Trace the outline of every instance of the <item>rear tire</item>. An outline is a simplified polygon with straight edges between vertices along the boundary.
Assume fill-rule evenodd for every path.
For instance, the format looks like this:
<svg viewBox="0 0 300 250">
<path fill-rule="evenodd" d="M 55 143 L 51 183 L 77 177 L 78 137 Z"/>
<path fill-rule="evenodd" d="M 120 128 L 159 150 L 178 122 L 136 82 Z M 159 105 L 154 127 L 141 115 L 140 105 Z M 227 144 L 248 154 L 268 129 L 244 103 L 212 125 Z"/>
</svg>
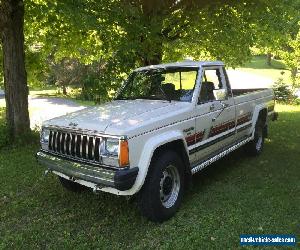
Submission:
<svg viewBox="0 0 300 250">
<path fill-rule="evenodd" d="M 254 139 L 247 144 L 245 146 L 245 151 L 248 155 L 252 156 L 256 156 L 260 155 L 263 150 L 264 146 L 265 136 L 264 127 L 265 129 L 265 124 L 262 119 L 262 118 L 259 117 L 256 123 L 254 135 Z"/>
<path fill-rule="evenodd" d="M 75 192 L 77 193 L 82 192 L 85 188 L 85 187 L 79 184 L 72 181 L 66 179 L 59 176 L 59 179 L 62 186 L 69 191 Z"/>
<path fill-rule="evenodd" d="M 138 201 L 140 210 L 143 215 L 150 220 L 156 222 L 162 222 L 172 217 L 177 211 L 182 201 L 184 188 L 184 170 L 181 158 L 173 151 L 166 151 L 163 153 L 158 155 L 151 164 L 144 184 L 138 196 Z"/>
</svg>

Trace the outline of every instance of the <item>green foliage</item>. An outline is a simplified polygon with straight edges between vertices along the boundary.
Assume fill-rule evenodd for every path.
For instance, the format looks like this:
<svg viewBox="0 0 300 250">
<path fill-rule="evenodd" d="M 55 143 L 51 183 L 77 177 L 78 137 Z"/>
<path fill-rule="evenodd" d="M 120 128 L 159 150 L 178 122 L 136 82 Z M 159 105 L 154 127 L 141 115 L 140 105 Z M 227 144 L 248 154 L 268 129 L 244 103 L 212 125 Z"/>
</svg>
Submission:
<svg viewBox="0 0 300 250">
<path fill-rule="evenodd" d="M 174 0 L 163 2 L 157 0 L 151 1 L 142 0 L 124 1 L 119 0 L 85 1 L 80 0 L 72 1 L 28 0 L 26 4 L 25 29 L 27 60 L 27 68 L 30 86 L 37 85 L 47 77 L 55 75 L 54 80 L 65 85 L 71 84 L 70 77 L 65 78 L 66 69 L 61 69 L 62 73 L 56 73 L 59 67 L 64 68 L 63 61 L 76 61 L 86 69 L 86 78 L 81 77 L 80 84 L 85 92 L 82 96 L 89 99 L 106 99 L 108 93 L 116 89 L 120 84 L 123 78 L 135 67 L 177 60 L 182 60 L 188 56 L 196 60 L 224 60 L 228 66 L 238 66 L 249 60 L 251 53 L 250 48 L 256 46 L 263 48 L 269 48 L 272 44 L 276 44 L 276 48 L 283 43 L 286 33 L 290 31 L 296 15 L 294 9 L 299 1 L 288 1 L 273 0 L 267 2 L 263 0 L 251 1 L 233 1 L 229 2 L 217 1 L 213 4 L 200 1 L 178 1 Z M 94 69 L 96 64 L 101 65 L 101 71 Z"/>
<path fill-rule="evenodd" d="M 300 5 L 300 1 L 299 0 L 295 1 L 289 1 L 285 8 L 281 8 L 279 4 L 275 9 L 277 13 L 277 16 L 284 20 L 283 22 L 277 20 L 276 15 L 272 16 L 276 19 L 264 19 L 269 22 L 270 28 L 270 32 L 262 32 L 260 36 L 257 37 L 257 41 L 256 45 L 259 53 L 270 53 L 277 57 L 281 58 L 284 62 L 287 67 L 287 69 L 291 71 L 292 83 L 294 87 L 300 86 L 300 80 L 298 75 L 297 77 L 297 71 L 300 67 L 300 21 L 300 11 L 299 13 Z"/>
<path fill-rule="evenodd" d="M 93 100 L 97 103 L 101 103 L 109 100 L 109 95 L 104 81 L 103 83 L 105 84 L 102 84 L 101 80 L 98 75 L 91 73 L 87 75 L 83 81 L 82 91 L 81 96 L 84 100 Z"/>
<path fill-rule="evenodd" d="M 281 54 L 285 62 L 292 73 L 292 78 L 294 88 L 295 87 L 299 87 L 300 85 L 300 77 L 299 73 L 300 67 L 300 31 L 299 26 L 300 28 L 300 21 L 297 26 L 299 30 L 297 34 L 293 37 L 287 40 L 287 47 L 285 50 L 281 51 Z"/>
<path fill-rule="evenodd" d="M 52 85 L 67 86 L 69 85 L 80 86 L 83 79 L 86 75 L 86 69 L 85 65 L 79 62 L 78 60 L 74 59 L 64 58 L 58 62 L 52 61 L 49 59 L 48 61 L 50 65 L 49 72 L 47 76 L 47 80 L 48 84 Z"/>
</svg>

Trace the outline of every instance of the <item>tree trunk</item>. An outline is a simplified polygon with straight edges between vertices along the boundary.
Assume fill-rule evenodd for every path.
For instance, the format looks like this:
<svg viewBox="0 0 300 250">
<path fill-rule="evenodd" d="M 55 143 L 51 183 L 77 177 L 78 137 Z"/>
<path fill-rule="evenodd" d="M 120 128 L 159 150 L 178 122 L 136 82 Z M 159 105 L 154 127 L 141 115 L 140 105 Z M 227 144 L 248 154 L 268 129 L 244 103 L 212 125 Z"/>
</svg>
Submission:
<svg viewBox="0 0 300 250">
<path fill-rule="evenodd" d="M 21 136 L 30 131 L 30 124 L 28 108 L 28 94 L 27 77 L 25 68 L 24 39 L 23 27 L 24 23 L 24 5 L 22 0 L 6 0 L 1 7 L 2 13 L 0 12 L 2 16 L 1 22 L 2 30 L 1 36 L 3 52 L 3 62 L 4 82 L 6 106 L 6 119 L 9 130 L 13 138 Z"/>
<path fill-rule="evenodd" d="M 160 64 L 162 60 L 162 44 L 158 44 L 152 48 L 156 50 L 156 53 L 153 55 L 149 55 L 151 56 L 146 55 L 142 58 L 142 62 L 143 66 L 154 65 Z M 158 49 L 161 48 L 161 50 Z"/>
<path fill-rule="evenodd" d="M 271 55 L 271 53 L 267 53 L 267 65 L 270 66 L 271 66 L 272 53 Z"/>
<path fill-rule="evenodd" d="M 153 1 L 145 0 L 141 0 L 141 5 L 143 18 L 142 19 L 144 22 L 144 27 L 148 34 L 141 34 L 140 41 L 142 45 L 142 51 L 138 51 L 140 55 L 142 66 L 155 65 L 161 63 L 163 54 L 162 33 L 163 23 L 163 11 L 162 2 L 159 0 L 151 0 Z"/>
<path fill-rule="evenodd" d="M 297 67 L 293 67 L 291 70 L 291 74 L 292 84 L 295 89 L 296 82 L 297 72 L 297 70 L 298 72 Z"/>
<path fill-rule="evenodd" d="M 296 77 L 297 73 L 297 67 L 293 67 L 291 70 L 291 77 L 294 78 Z"/>
<path fill-rule="evenodd" d="M 67 90 L 65 85 L 62 86 L 63 94 L 63 95 L 67 95 Z"/>
</svg>

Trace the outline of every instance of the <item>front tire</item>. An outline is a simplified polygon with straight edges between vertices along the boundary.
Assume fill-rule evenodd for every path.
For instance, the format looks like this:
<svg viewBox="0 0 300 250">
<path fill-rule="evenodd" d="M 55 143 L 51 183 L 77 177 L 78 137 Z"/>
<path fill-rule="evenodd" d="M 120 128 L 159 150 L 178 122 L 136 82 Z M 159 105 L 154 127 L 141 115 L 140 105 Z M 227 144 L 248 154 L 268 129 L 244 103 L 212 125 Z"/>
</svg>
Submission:
<svg viewBox="0 0 300 250">
<path fill-rule="evenodd" d="M 77 183 L 66 179 L 59 176 L 59 180 L 62 186 L 69 191 L 78 193 L 83 191 L 85 188 L 85 187 Z"/>
<path fill-rule="evenodd" d="M 162 222 L 172 217 L 177 211 L 182 201 L 184 188 L 184 170 L 181 158 L 173 151 L 167 151 L 155 157 L 155 158 L 151 164 L 144 184 L 139 194 L 139 207 L 142 214 L 150 220 L 156 222 Z"/>
<path fill-rule="evenodd" d="M 252 156 L 256 156 L 260 155 L 263 150 L 264 146 L 265 136 L 264 128 L 265 130 L 265 124 L 261 118 L 259 118 L 256 124 L 254 134 L 254 140 L 250 141 L 246 146 L 245 144 L 245 151 L 248 155 Z"/>
</svg>

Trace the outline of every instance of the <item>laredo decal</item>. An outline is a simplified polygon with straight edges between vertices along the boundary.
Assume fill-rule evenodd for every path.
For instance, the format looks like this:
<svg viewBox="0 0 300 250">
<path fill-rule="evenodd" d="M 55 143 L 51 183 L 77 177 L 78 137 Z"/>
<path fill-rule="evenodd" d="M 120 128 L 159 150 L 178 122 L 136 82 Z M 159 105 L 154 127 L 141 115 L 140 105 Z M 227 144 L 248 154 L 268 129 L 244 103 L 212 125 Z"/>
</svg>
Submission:
<svg viewBox="0 0 300 250">
<path fill-rule="evenodd" d="M 204 136 L 205 130 L 202 131 L 192 135 L 190 135 L 186 137 L 185 138 L 186 141 L 188 146 L 194 145 L 196 143 L 202 141 L 202 140 Z"/>
</svg>

